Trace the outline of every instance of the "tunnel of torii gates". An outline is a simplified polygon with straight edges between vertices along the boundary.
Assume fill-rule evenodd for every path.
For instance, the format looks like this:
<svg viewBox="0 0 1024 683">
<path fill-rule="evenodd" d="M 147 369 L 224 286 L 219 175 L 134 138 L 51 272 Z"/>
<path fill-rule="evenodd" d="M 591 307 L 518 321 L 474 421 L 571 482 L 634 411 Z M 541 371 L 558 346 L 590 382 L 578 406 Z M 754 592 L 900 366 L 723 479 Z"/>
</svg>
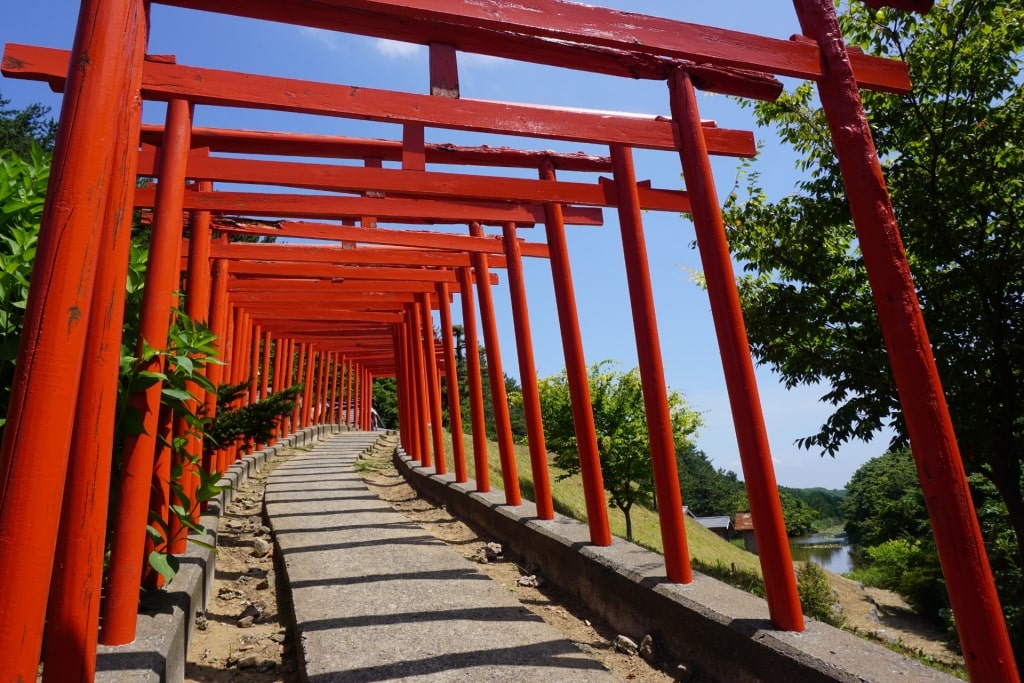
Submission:
<svg viewBox="0 0 1024 683">
<path fill-rule="evenodd" d="M 668 581 L 692 581 L 641 218 L 643 209 L 691 213 L 704 269 L 766 585 L 770 618 L 778 629 L 804 629 L 749 348 L 708 155 L 752 156 L 752 133 L 722 129 L 700 119 L 694 89 L 770 101 L 782 91 L 776 76 L 815 80 L 833 138 L 913 448 L 970 677 L 978 681 L 1017 681 L 1018 676 L 905 255 L 860 100 L 860 88 L 906 94 L 910 87 L 906 66 L 844 46 L 831 0 L 794 0 L 801 34 L 784 40 L 555 0 L 532 0 L 530 8 L 503 0 L 160 0 L 163 4 L 429 45 L 430 94 L 412 94 L 178 65 L 173 57 L 146 55 L 149 7 L 141 0 L 83 0 L 72 51 L 8 44 L 2 66 L 7 77 L 43 80 L 65 96 L 0 461 L 0 680 L 33 680 L 41 658 L 45 681 L 92 680 L 97 639 L 112 646 L 133 640 L 152 482 L 166 493 L 171 466 L 155 435 L 175 429 L 159 420 L 159 383 L 132 397 L 144 417 L 145 434 L 126 439 L 107 582 L 101 581 L 124 291 L 133 206 L 151 215 L 152 233 L 139 334 L 154 348 L 165 349 L 174 292 L 183 291 L 184 311 L 216 332 L 222 364 L 207 367 L 214 384 L 249 382 L 248 402 L 302 383 L 300 407 L 278 425 L 278 435 L 313 424 L 339 422 L 368 430 L 372 378 L 397 377 L 402 446 L 419 463 L 445 473 L 439 376 L 446 375 L 455 479 L 466 481 L 467 467 L 455 378 L 451 304 L 458 293 L 468 349 L 485 346 L 498 430 L 503 489 L 509 506 L 520 504 L 491 292 L 493 268 L 507 271 L 539 517 L 552 516 L 521 259 L 544 258 L 550 263 L 580 456 L 591 542 L 611 543 L 564 226 L 600 226 L 603 206 L 617 209 L 646 408 Z M 456 61 L 459 50 L 634 79 L 664 80 L 670 118 L 461 99 Z M 375 140 L 191 127 L 194 105 L 255 108 L 403 124 L 402 140 Z M 425 144 L 424 127 L 607 145 L 608 156 Z M 679 154 L 686 191 L 653 188 L 635 178 L 631 148 L 662 150 Z M 479 358 L 466 353 L 476 490 L 489 490 Z M 201 463 L 209 472 L 220 472 L 252 444 L 228 444 Z M 231 233 L 325 241 L 324 245 L 230 243 Z M 216 156 L 225 153 L 356 160 L 345 165 Z M 164 126 L 141 125 L 142 100 L 167 102 Z M 299 193 L 214 191 L 215 182 L 287 187 Z M 926 13 L 929 0 L 865 0 L 868 4 Z M 537 179 L 488 176 L 487 167 L 532 169 Z M 611 175 L 588 183 L 557 180 L 557 170 Z M 425 170 L 439 164 L 477 167 L 471 174 Z M 518 229 L 544 229 L 545 241 L 522 241 Z M 469 226 L 464 235 L 428 230 L 438 224 Z M 137 177 L 155 177 L 155 185 L 136 190 Z M 433 311 L 440 311 L 440 341 L 433 333 Z M 196 472 L 184 472 L 184 486 L 195 486 Z M 501 237 L 485 235 L 484 226 L 500 226 Z"/>
</svg>

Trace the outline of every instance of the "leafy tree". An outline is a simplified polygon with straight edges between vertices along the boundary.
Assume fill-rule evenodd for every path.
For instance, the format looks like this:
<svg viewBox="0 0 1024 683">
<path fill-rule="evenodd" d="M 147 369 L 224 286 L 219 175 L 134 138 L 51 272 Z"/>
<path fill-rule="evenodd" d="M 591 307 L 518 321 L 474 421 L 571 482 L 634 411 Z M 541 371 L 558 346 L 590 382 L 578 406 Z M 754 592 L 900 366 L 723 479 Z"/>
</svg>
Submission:
<svg viewBox="0 0 1024 683">
<path fill-rule="evenodd" d="M 841 506 L 848 537 L 859 561 L 855 576 L 866 584 L 900 592 L 923 615 L 934 618 L 949 606 L 934 539 L 930 532 L 929 520 L 912 455 L 906 450 L 890 452 L 868 461 L 855 472 L 847 487 L 847 495 Z"/>
<path fill-rule="evenodd" d="M 384 425 L 390 429 L 398 429 L 399 423 L 397 389 L 396 379 L 389 377 L 378 377 L 373 379 L 373 399 L 374 405 Z"/>
<path fill-rule="evenodd" d="M 10 150 L 18 156 L 27 159 L 31 157 L 33 144 L 37 146 L 45 153 L 52 153 L 57 127 L 55 121 L 47 117 L 51 108 L 35 103 L 21 110 L 9 109 L 10 100 L 6 99 L 0 93 L 0 150 Z"/>
<path fill-rule="evenodd" d="M 509 408 L 510 427 L 514 440 L 519 443 L 526 443 L 527 439 L 527 431 L 525 411 L 522 393 L 522 387 L 515 378 L 505 374 L 505 387 Z"/>
<path fill-rule="evenodd" d="M 452 331 L 454 347 L 457 363 L 460 364 L 465 361 L 465 346 L 464 339 L 465 333 L 463 325 L 452 325 Z"/>
<path fill-rule="evenodd" d="M 943 0 L 926 17 L 851 3 L 840 18 L 847 38 L 872 53 L 900 57 L 908 63 L 914 91 L 904 97 L 864 92 L 864 103 L 882 162 L 967 469 L 986 477 L 998 491 L 1012 526 L 1018 565 L 1024 564 L 1024 492 L 1021 487 L 1024 440 L 1024 243 L 1019 226 L 1024 207 L 1024 85 L 1020 69 L 1024 34 L 1024 3 L 1019 0 Z M 887 424 L 898 432 L 892 447 L 906 445 L 905 428 L 828 131 L 807 84 L 773 102 L 755 106 L 759 123 L 775 127 L 782 138 L 802 156 L 798 166 L 807 173 L 792 195 L 770 202 L 756 172 L 747 175 L 746 187 L 731 194 L 725 209 L 730 241 L 746 272 L 740 283 L 754 356 L 780 373 L 788 386 L 822 383 L 831 388 L 822 398 L 836 407 L 826 423 L 799 443 L 833 455 L 845 441 L 869 438 Z"/>
<path fill-rule="evenodd" d="M 677 449 L 677 468 L 683 501 L 696 516 L 733 515 L 737 510 L 736 500 L 741 497 L 744 502 L 738 507 L 746 509 L 745 497 L 743 484 L 734 472 L 715 468 L 708 456 L 702 451 L 692 446 Z"/>
<path fill-rule="evenodd" d="M 846 490 L 827 489 L 819 487 L 807 488 L 796 488 L 780 487 L 780 491 L 786 491 L 816 510 L 822 522 L 834 524 L 838 522 L 840 515 L 840 507 L 846 496 Z"/>
<path fill-rule="evenodd" d="M 875 546 L 887 541 L 899 539 L 912 542 L 930 535 L 929 521 L 913 458 L 907 450 L 890 452 L 868 461 L 855 472 L 847 486 L 847 495 L 841 508 L 849 541 L 855 547 Z"/>
<path fill-rule="evenodd" d="M 986 540 L 986 550 L 999 592 L 1012 643 L 1018 662 L 1022 661 L 1021 656 L 1024 651 L 1024 568 L 1017 558 L 1016 536 L 1008 520 L 1007 510 L 994 486 L 978 474 L 970 478 L 972 494 L 982 532 Z"/>
<path fill-rule="evenodd" d="M 799 497 L 788 490 L 780 489 L 779 494 L 787 535 L 791 537 L 807 535 L 817 530 L 820 513 Z"/>
<path fill-rule="evenodd" d="M 654 486 L 649 441 L 639 373 L 637 369 L 624 372 L 606 369 L 611 362 L 605 361 L 591 366 L 588 375 L 600 460 L 605 487 L 610 497 L 609 504 L 624 513 L 627 539 L 632 539 L 631 509 L 637 504 L 654 506 Z M 580 471 L 577 443 L 572 415 L 567 375 L 564 370 L 560 375 L 541 379 L 538 384 L 547 445 L 554 453 L 553 464 L 566 472 L 562 479 Z M 681 394 L 671 391 L 669 401 L 676 450 L 691 449 L 694 436 L 701 423 L 700 414 L 689 408 Z"/>
</svg>

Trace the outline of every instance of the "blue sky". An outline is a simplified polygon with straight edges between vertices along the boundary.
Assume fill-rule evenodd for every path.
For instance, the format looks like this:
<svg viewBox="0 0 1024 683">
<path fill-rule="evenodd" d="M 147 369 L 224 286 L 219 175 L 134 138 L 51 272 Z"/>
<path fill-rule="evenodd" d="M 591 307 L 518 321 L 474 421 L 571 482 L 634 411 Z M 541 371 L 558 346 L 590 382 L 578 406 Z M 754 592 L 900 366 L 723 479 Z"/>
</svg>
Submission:
<svg viewBox="0 0 1024 683">
<path fill-rule="evenodd" d="M 174 54 L 182 64 L 414 92 L 427 92 L 428 76 L 425 47 L 183 10 L 154 5 L 149 53 Z M 742 472 L 706 293 L 691 280 L 701 267 L 691 223 L 675 214 L 647 212 L 644 221 L 667 380 L 670 387 L 683 393 L 705 420 L 697 443 L 718 466 Z M 463 97 L 667 115 L 667 90 L 664 83 L 625 80 L 522 64 L 477 55 L 460 55 L 460 84 Z M 604 228 L 569 228 L 569 244 L 587 362 L 614 359 L 627 368 L 636 365 L 636 353 L 615 210 L 606 210 Z M 885 450 L 887 434 L 870 444 L 854 443 L 843 449 L 835 459 L 797 448 L 793 441 L 814 432 L 831 411 L 817 400 L 825 389 L 810 387 L 787 391 L 767 368 L 758 368 L 758 379 L 777 477 L 781 485 L 843 487 L 859 464 Z M 783 38 L 799 31 L 791 4 L 785 1 L 719 0 L 713 3 L 678 0 L 598 0 L 600 5 Z M 196 109 L 195 125 L 319 133 L 400 139 L 398 126 L 348 120 L 200 106 Z M 35 3 L 9 3 L 0 26 L 0 43 L 15 42 L 70 49 L 79 4 L 70 0 L 49 0 Z M 564 366 L 548 263 L 533 258 L 525 265 L 538 374 L 556 374 Z M 764 149 L 756 165 L 769 191 L 778 196 L 790 190 L 796 177 L 791 154 L 778 146 L 770 130 L 754 130 Z M 601 148 L 569 143 L 428 129 L 427 141 L 605 153 Z M 656 187 L 681 188 L 680 169 L 676 154 L 636 151 L 637 178 L 651 179 Z M 703 94 L 700 100 L 703 118 L 716 120 L 721 127 L 755 129 L 752 113 L 724 96 Z M 59 111 L 60 99 L 42 83 L 0 80 L 0 92 L 18 108 L 39 101 Z M 505 370 L 518 377 L 508 296 L 503 273 L 495 295 Z M 726 196 L 736 177 L 737 161 L 720 158 L 713 163 L 720 199 Z M 161 103 L 146 103 L 144 120 L 160 124 L 165 113 Z M 526 239 L 542 239 L 542 229 L 522 230 Z"/>
</svg>

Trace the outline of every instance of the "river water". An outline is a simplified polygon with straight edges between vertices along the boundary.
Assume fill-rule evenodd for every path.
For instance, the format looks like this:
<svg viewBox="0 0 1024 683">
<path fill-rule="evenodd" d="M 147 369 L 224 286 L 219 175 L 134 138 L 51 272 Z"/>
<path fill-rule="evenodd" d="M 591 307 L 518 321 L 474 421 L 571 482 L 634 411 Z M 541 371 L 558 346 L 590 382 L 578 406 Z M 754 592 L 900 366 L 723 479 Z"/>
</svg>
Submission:
<svg viewBox="0 0 1024 683">
<path fill-rule="evenodd" d="M 840 574 L 852 571 L 853 563 L 850 553 L 850 547 L 847 542 L 845 535 L 813 534 L 810 535 L 790 538 L 789 542 L 793 560 L 812 561 L 820 565 L 825 569 Z"/>
</svg>

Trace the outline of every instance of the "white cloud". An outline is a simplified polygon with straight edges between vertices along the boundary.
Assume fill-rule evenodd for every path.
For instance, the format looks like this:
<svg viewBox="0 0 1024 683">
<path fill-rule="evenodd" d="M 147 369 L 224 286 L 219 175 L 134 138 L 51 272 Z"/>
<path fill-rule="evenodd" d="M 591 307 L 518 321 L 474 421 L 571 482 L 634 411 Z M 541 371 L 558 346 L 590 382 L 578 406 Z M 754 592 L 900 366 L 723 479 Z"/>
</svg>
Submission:
<svg viewBox="0 0 1024 683">
<path fill-rule="evenodd" d="M 330 51 L 339 52 L 343 50 L 343 43 L 341 35 L 335 32 L 309 27 L 299 27 L 298 29 L 306 40 L 318 43 L 323 47 Z"/>
<path fill-rule="evenodd" d="M 414 57 L 426 52 L 425 46 L 409 43 L 385 39 L 376 39 L 374 42 L 374 48 L 379 54 L 392 59 L 404 59 Z"/>
</svg>

